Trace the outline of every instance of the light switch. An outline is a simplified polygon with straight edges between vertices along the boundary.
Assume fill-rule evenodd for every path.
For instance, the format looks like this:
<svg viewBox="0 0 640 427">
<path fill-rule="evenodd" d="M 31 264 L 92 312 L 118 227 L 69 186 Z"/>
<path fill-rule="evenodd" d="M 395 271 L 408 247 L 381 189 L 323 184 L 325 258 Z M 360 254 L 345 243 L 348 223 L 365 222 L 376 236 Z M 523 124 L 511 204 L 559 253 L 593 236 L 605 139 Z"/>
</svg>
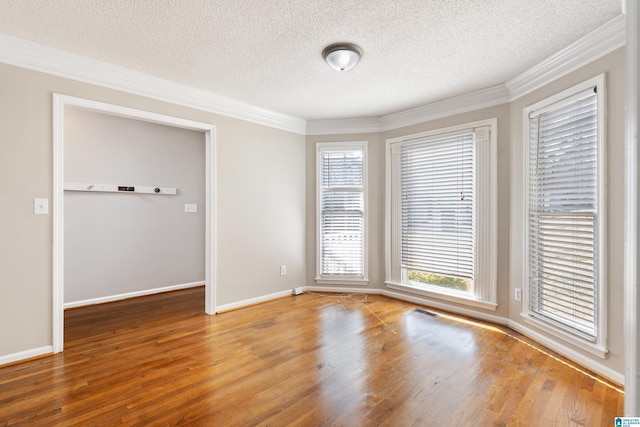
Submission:
<svg viewBox="0 0 640 427">
<path fill-rule="evenodd" d="M 34 200 L 34 214 L 39 215 L 46 215 L 49 213 L 48 208 L 48 199 L 41 199 L 37 198 L 35 199 Z"/>
<path fill-rule="evenodd" d="M 184 212 L 189 213 L 197 213 L 198 210 L 197 209 L 198 207 L 196 203 L 186 203 L 185 206 Z"/>
</svg>

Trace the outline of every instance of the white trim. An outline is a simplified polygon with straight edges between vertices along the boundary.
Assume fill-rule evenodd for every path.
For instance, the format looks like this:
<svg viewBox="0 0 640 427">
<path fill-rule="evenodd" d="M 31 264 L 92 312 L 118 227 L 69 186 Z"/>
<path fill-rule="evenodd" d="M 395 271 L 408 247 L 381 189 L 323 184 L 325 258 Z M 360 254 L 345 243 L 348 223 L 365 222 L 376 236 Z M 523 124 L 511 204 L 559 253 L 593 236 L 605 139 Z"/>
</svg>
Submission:
<svg viewBox="0 0 640 427">
<path fill-rule="evenodd" d="M 507 103 L 517 99 L 625 45 L 626 41 L 626 15 L 622 14 L 521 74 L 501 84 L 380 117 L 326 120 L 305 120 L 244 103 L 185 85 L 60 50 L 48 47 L 10 36 L 0 35 L 0 62 L 121 91 L 179 105 L 190 107 L 300 134 L 317 135 L 366 133 L 386 131 Z"/>
<path fill-rule="evenodd" d="M 262 296 L 239 301 L 218 306 L 216 313 L 221 313 L 254 305 L 276 299 L 282 298 L 288 296 L 292 296 L 292 292 L 290 288 L 286 290 Z"/>
<path fill-rule="evenodd" d="M 54 93 L 54 97 L 62 102 L 66 106 L 94 111 L 119 117 L 132 118 L 137 120 L 160 124 L 198 131 L 210 131 L 215 129 L 215 125 L 162 114 L 108 103 L 89 99 Z"/>
<path fill-rule="evenodd" d="M 122 300 L 143 296 L 168 292 L 183 289 L 191 288 L 205 285 L 205 280 L 188 283 L 168 286 L 125 293 L 76 301 L 72 302 L 64 303 L 64 309 L 74 308 Z"/>
<path fill-rule="evenodd" d="M 604 74 L 600 74 L 573 86 L 528 106 L 524 108 L 526 123 L 528 128 L 528 119 L 539 112 L 543 113 L 547 111 L 550 104 L 560 103 L 570 99 L 576 94 L 584 92 L 597 86 L 599 95 L 603 95 L 606 90 L 605 83 L 605 78 Z M 603 109 L 601 105 L 598 105 L 598 110 L 602 111 Z M 530 137 L 527 133 L 527 139 Z M 598 102 L 601 101 L 599 96 Z"/>
<path fill-rule="evenodd" d="M 53 98 L 53 183 L 53 207 L 52 216 L 53 230 L 52 253 L 52 349 L 54 353 L 62 352 L 64 345 L 64 228 L 64 149 L 63 143 L 64 137 L 64 98 L 54 93 Z"/>
<path fill-rule="evenodd" d="M 41 356 L 53 354 L 53 346 L 45 346 L 43 347 L 35 348 L 11 354 L 0 356 L 0 366 L 12 363 L 14 362 L 23 361 L 27 359 Z"/>
<path fill-rule="evenodd" d="M 402 294 L 388 290 L 365 288 L 305 286 L 303 291 L 335 293 L 381 295 L 394 299 L 409 302 L 455 314 L 466 316 L 470 318 L 490 322 L 497 325 L 506 326 L 518 332 L 544 346 L 612 381 L 621 385 L 625 385 L 625 376 L 557 341 L 519 323 L 504 317 L 468 309 L 425 299 L 418 296 Z M 235 309 L 246 307 L 271 300 L 291 295 L 291 291 L 287 290 L 264 296 L 218 306 L 218 313 Z M 0 364 L 7 363 L 44 354 L 51 353 L 51 346 L 0 357 Z M 24 356 L 16 358 L 15 355 Z"/>
<path fill-rule="evenodd" d="M 594 355 L 602 359 L 605 359 L 608 352 L 607 348 L 581 339 L 575 335 L 569 332 L 565 332 L 561 327 L 556 327 L 546 322 L 526 313 L 522 313 L 521 315 L 524 322 L 541 330 L 547 334 L 556 338 L 560 342 L 564 342 L 579 348 L 584 351 Z"/>
<path fill-rule="evenodd" d="M 602 310 L 599 315 L 598 326 L 601 334 L 598 339 L 597 346 L 606 350 L 608 346 L 608 324 L 609 312 L 608 305 L 609 261 L 608 257 L 609 251 L 609 223 L 608 210 L 609 206 L 608 183 L 608 141 L 607 137 L 609 128 L 607 114 L 608 95 L 606 77 L 604 73 L 592 79 L 596 82 L 598 89 L 597 97 L 598 101 L 598 138 L 597 142 L 598 156 L 597 162 L 598 174 L 597 178 L 598 228 L 598 242 L 597 254 L 599 262 L 598 277 L 598 305 Z"/>
<path fill-rule="evenodd" d="M 623 0 L 623 4 L 627 13 L 627 36 L 626 91 L 627 95 L 626 104 L 625 161 L 625 174 L 624 269 L 624 309 L 625 373 L 626 384 L 625 391 L 624 412 L 625 416 L 635 416 L 640 410 L 640 367 L 638 366 L 640 322 L 638 314 L 639 303 L 638 282 L 638 239 L 639 235 L 638 218 L 638 197 L 639 187 L 638 164 L 638 131 L 640 94 L 638 86 L 640 51 L 639 35 L 640 9 L 637 0 Z"/>
<path fill-rule="evenodd" d="M 491 118 L 483 120 L 465 123 L 417 133 L 391 138 L 386 140 L 387 144 L 401 143 L 410 139 L 414 139 L 449 133 L 453 133 L 466 130 L 473 128 L 477 128 L 489 126 L 494 133 L 497 133 L 497 118 Z M 497 140 L 497 135 L 495 139 Z"/>
<path fill-rule="evenodd" d="M 523 311 L 522 316 L 524 320 L 550 333 L 556 334 L 558 339 L 565 339 L 570 344 L 575 345 L 601 358 L 605 358 L 607 351 L 607 318 L 608 314 L 607 301 L 607 246 L 608 236 L 606 179 L 607 175 L 607 145 L 606 136 L 608 127 L 606 120 L 606 82 L 604 73 L 594 77 L 529 106 L 523 108 L 523 132 L 522 173 L 523 178 L 521 215 L 523 228 L 522 251 L 523 255 L 522 266 Z M 596 313 L 598 321 L 596 325 L 596 342 L 592 343 L 584 339 L 579 338 L 577 334 L 572 336 L 564 332 L 561 327 L 555 328 L 550 324 L 546 325 L 529 310 L 529 176 L 530 118 L 533 112 L 544 109 L 549 105 L 560 102 L 588 89 L 597 87 L 598 116 L 597 165 L 597 219 L 598 223 L 597 228 L 596 264 L 598 291 Z"/>
<path fill-rule="evenodd" d="M 334 284 L 338 284 L 346 282 L 363 282 L 363 286 L 369 281 L 368 274 L 368 270 L 369 266 L 368 262 L 369 248 L 368 230 L 369 218 L 368 193 L 369 189 L 368 184 L 368 141 L 364 140 L 360 141 L 328 142 L 316 142 L 316 168 L 315 173 L 316 187 L 316 279 L 317 283 Z M 363 276 L 354 278 L 344 277 L 334 277 L 330 276 L 322 277 L 321 272 L 321 220 L 321 153 L 324 151 L 355 151 L 360 149 L 363 154 L 363 171 L 362 169 L 363 192 Z"/>
<path fill-rule="evenodd" d="M 399 220 L 397 216 L 401 209 L 399 198 L 392 196 L 401 192 L 400 179 L 392 179 L 397 175 L 396 171 L 400 169 L 401 162 L 400 155 L 400 151 L 398 146 L 393 145 L 392 141 L 387 140 L 385 144 L 385 231 L 384 249 L 385 251 L 385 283 L 401 282 L 401 278 L 399 274 L 401 270 L 400 264 L 401 254 L 399 241 L 393 241 L 392 237 L 398 234 L 397 225 Z"/>
<path fill-rule="evenodd" d="M 418 296 L 403 294 L 387 290 L 375 289 L 358 289 L 343 287 L 312 287 L 308 286 L 303 290 L 336 293 L 354 293 L 379 295 L 416 304 L 454 314 L 462 315 L 470 318 L 489 322 L 496 325 L 506 326 L 538 343 L 543 346 L 548 348 L 607 379 L 624 386 L 626 380 L 624 375 L 574 350 L 563 343 L 505 317 L 492 314 L 484 313 L 435 301 L 427 300 Z"/>
<path fill-rule="evenodd" d="M 482 217 L 476 214 L 478 226 L 482 233 L 489 233 L 488 238 L 483 239 L 484 246 L 480 246 L 481 242 L 477 242 L 477 265 L 490 265 L 477 275 L 480 280 L 490 283 L 491 285 L 473 289 L 475 293 L 484 302 L 490 302 L 497 307 L 498 295 L 497 275 L 498 255 L 498 196 L 498 184 L 497 180 L 498 166 L 498 153 L 497 144 L 498 122 L 497 118 L 488 120 L 489 141 L 475 141 L 481 144 L 488 144 L 488 147 L 477 149 L 479 160 L 476 171 L 477 185 L 477 213 L 488 213 Z M 474 132 L 477 138 L 480 134 L 479 129 L 475 128 Z"/>
<path fill-rule="evenodd" d="M 362 118 L 358 119 L 314 120 L 307 121 L 307 135 L 351 134 L 387 131 L 481 109 L 508 103 L 518 99 L 588 64 L 625 45 L 627 41 L 625 15 L 621 14 L 615 18 L 521 74 L 510 79 L 502 84 L 434 102 L 418 107 L 379 117 Z"/>
<path fill-rule="evenodd" d="M 495 303 L 488 301 L 476 300 L 469 297 L 456 295 L 452 293 L 448 293 L 444 290 L 440 292 L 400 283 L 386 282 L 386 287 L 393 289 L 437 299 L 478 308 L 495 311 L 498 305 Z"/>
<path fill-rule="evenodd" d="M 498 123 L 496 118 L 487 119 L 414 134 L 386 139 L 386 160 L 385 186 L 386 190 L 385 219 L 385 281 L 387 287 L 490 310 L 496 310 L 497 303 L 497 141 Z M 478 187 L 485 189 L 476 191 L 476 245 L 475 250 L 476 262 L 476 280 L 482 284 L 473 291 L 474 299 L 452 294 L 445 289 L 441 293 L 409 285 L 402 276 L 400 262 L 401 253 L 400 240 L 393 237 L 400 235 L 400 220 L 398 216 L 400 209 L 399 195 L 400 191 L 400 183 L 396 176 L 400 171 L 400 147 L 404 144 L 420 138 L 470 131 L 479 136 L 483 128 L 488 128 L 489 135 L 486 139 L 476 138 L 475 142 L 477 153 L 474 179 Z M 483 270 L 479 271 L 478 266 L 483 266 Z"/>
<path fill-rule="evenodd" d="M 381 118 L 382 130 L 385 131 L 396 129 L 456 115 L 504 104 L 509 103 L 509 92 L 504 84 L 498 85 L 438 101 L 419 107 L 384 116 Z"/>
<path fill-rule="evenodd" d="M 306 135 L 348 134 L 363 133 L 377 133 L 382 131 L 381 124 L 381 119 L 376 117 L 371 117 L 369 118 L 343 119 L 321 120 L 308 120 L 306 126 Z"/>
<path fill-rule="evenodd" d="M 158 100 L 247 121 L 300 134 L 305 134 L 306 120 L 279 113 L 224 97 L 189 86 L 93 59 L 61 50 L 48 47 L 10 36 L 0 35 L 0 62 L 57 76 L 113 89 Z"/>
<path fill-rule="evenodd" d="M 504 104 L 509 103 L 509 93 L 505 85 L 502 84 L 427 104 L 422 106 L 379 117 L 355 119 L 313 120 L 307 121 L 307 135 L 351 134 L 364 133 L 375 133 L 392 130 L 443 118 Z"/>
<path fill-rule="evenodd" d="M 317 284 L 332 285 L 342 285 L 363 286 L 367 286 L 370 280 L 366 279 L 336 278 L 327 278 L 317 277 L 313 280 L 315 280 Z"/>
<path fill-rule="evenodd" d="M 560 341 L 551 338 L 513 320 L 508 320 L 507 326 L 516 331 L 519 332 L 538 343 L 585 367 L 610 380 L 616 383 L 624 386 L 625 382 L 625 376 L 598 362 L 570 348 Z"/>
<path fill-rule="evenodd" d="M 205 314 L 212 315 L 216 313 L 217 295 L 218 250 L 217 241 L 218 231 L 217 214 L 218 210 L 217 197 L 218 193 L 217 180 L 217 143 L 216 134 L 217 128 L 213 125 L 209 130 L 205 132 L 205 248 Z"/>
<path fill-rule="evenodd" d="M 507 81 L 506 85 L 509 91 L 511 101 L 516 100 L 594 61 L 619 48 L 626 45 L 626 23 L 625 16 L 621 14 L 613 19 L 555 54 L 549 57 L 527 71 Z"/>
<path fill-rule="evenodd" d="M 373 288 L 353 288 L 345 286 L 334 286 L 330 287 L 314 286 L 306 286 L 303 291 L 318 292 L 337 293 L 358 294 L 381 295 L 381 290 Z"/>
<path fill-rule="evenodd" d="M 460 307 L 453 306 L 449 304 L 425 299 L 418 296 L 408 295 L 386 290 L 381 290 L 380 295 L 433 308 L 447 312 L 466 316 L 472 318 L 489 322 L 499 325 L 507 325 L 507 319 L 503 317 L 487 313 L 484 313 Z"/>
<path fill-rule="evenodd" d="M 64 107 L 81 108 L 107 114 L 203 132 L 205 137 L 206 169 L 205 186 L 206 190 L 205 211 L 205 311 L 209 315 L 216 313 L 217 233 L 216 143 L 214 125 L 106 103 L 54 93 L 53 98 L 53 245 L 52 315 L 52 328 L 53 350 L 56 354 L 64 349 L 64 303 L 63 299 L 64 281 L 64 132 Z"/>
</svg>

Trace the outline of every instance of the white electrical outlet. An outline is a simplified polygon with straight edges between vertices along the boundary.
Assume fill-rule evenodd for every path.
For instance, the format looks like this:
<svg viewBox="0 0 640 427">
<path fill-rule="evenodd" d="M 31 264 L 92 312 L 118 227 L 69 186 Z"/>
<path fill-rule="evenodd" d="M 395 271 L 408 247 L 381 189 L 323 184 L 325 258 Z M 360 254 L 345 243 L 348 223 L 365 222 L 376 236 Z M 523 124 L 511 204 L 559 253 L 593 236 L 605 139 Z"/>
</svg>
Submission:
<svg viewBox="0 0 640 427">
<path fill-rule="evenodd" d="M 286 274 L 286 265 L 281 265 L 280 268 L 280 274 L 281 276 L 285 276 Z"/>
<path fill-rule="evenodd" d="M 514 297 L 515 301 L 522 301 L 522 289 L 520 288 L 515 288 L 514 291 Z"/>
</svg>

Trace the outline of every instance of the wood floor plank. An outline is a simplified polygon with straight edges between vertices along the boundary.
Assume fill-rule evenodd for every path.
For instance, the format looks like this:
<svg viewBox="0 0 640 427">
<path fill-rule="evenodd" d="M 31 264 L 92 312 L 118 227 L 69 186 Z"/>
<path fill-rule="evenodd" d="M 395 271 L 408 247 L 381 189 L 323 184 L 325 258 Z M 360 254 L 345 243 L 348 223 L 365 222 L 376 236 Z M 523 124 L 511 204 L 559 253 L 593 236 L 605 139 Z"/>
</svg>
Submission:
<svg viewBox="0 0 640 427">
<path fill-rule="evenodd" d="M 623 394 L 619 387 L 601 380 L 511 330 L 442 313 L 432 316 L 414 311 L 416 305 L 379 296 L 344 296 L 309 294 L 277 300 L 213 316 L 204 315 L 204 288 L 196 288 L 66 311 L 64 353 L 0 368 L 0 426 L 172 425 L 349 426 L 595 426 L 611 424 L 614 417 L 622 414 Z"/>
</svg>

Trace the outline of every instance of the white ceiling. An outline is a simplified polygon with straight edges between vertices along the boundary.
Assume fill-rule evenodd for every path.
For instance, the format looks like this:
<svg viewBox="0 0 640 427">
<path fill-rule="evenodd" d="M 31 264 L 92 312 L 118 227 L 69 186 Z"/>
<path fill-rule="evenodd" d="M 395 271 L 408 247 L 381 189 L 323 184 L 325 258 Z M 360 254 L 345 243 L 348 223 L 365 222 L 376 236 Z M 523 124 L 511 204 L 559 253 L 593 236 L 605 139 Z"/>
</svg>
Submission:
<svg viewBox="0 0 640 427">
<path fill-rule="evenodd" d="M 621 0 L 288 0 L 0 0 L 0 33 L 92 58 L 191 86 L 239 101 L 307 120 L 377 117 L 503 83 L 621 14 Z M 362 62 L 350 72 L 335 72 L 324 63 L 320 52 L 329 44 L 342 41 L 357 43 L 364 51 Z"/>
</svg>

